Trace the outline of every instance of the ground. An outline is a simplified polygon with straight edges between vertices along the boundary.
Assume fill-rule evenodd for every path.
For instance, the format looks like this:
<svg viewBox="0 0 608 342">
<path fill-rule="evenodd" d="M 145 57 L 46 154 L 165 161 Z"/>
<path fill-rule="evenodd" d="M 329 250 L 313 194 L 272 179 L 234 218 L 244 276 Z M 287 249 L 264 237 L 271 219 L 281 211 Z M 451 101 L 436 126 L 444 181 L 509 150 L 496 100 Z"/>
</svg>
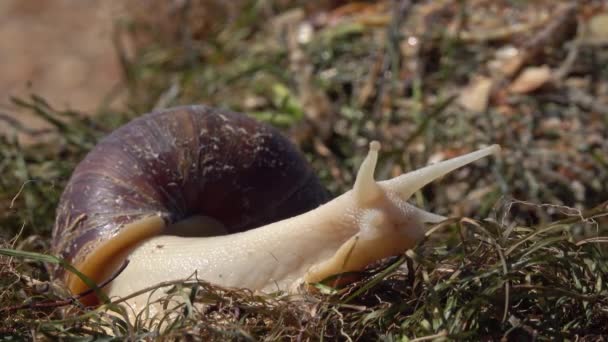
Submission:
<svg viewBox="0 0 608 342">
<path fill-rule="evenodd" d="M 49 127 L 45 121 L 36 118 L 24 111 L 18 111 L 10 100 L 11 96 L 25 97 L 32 93 L 45 97 L 53 106 L 73 108 L 86 113 L 93 113 L 105 99 L 103 94 L 107 94 L 121 83 L 121 70 L 113 44 L 112 37 L 115 22 L 120 16 L 120 6 L 106 1 L 38 0 L 3 0 L 0 4 L 0 101 L 0 112 L 5 115 L 9 115 L 33 129 Z M 8 133 L 11 127 L 4 122 L 0 122 L 0 132 Z"/>
<path fill-rule="evenodd" d="M 117 11 L 100 1 L 3 1 L 0 5 L 0 54 L 2 130 L 16 129 L 25 140 L 19 141 L 0 133 L 0 320 L 0 335 L 20 339 L 109 337 L 152 340 L 187 336 L 195 340 L 517 340 L 605 340 L 608 335 L 608 222 L 608 8 L 604 1 L 379 0 L 375 1 L 255 1 L 171 0 L 125 1 L 125 9 Z M 178 296 L 195 304 L 178 308 L 162 320 L 129 320 L 124 311 L 110 316 L 106 310 L 118 310 L 117 299 L 98 310 L 82 307 L 60 282 L 51 282 L 49 268 L 71 266 L 48 251 L 57 204 L 74 168 L 97 141 L 123 123 L 148 111 L 196 102 L 239 111 L 276 126 L 299 146 L 332 196 L 350 189 L 356 170 L 372 139 L 383 143 L 376 178 L 383 179 L 495 143 L 503 147 L 498 157 L 484 159 L 430 184 L 411 198 L 411 203 L 452 219 L 431 228 L 427 237 L 414 248 L 347 278 L 359 280 L 342 287 L 330 282 L 318 284 L 304 297 L 254 295 L 244 289 L 226 289 L 192 280 L 180 283 L 160 301 Z M 42 140 L 32 121 L 7 126 L 7 117 L 23 119 L 26 113 L 50 128 Z"/>
</svg>

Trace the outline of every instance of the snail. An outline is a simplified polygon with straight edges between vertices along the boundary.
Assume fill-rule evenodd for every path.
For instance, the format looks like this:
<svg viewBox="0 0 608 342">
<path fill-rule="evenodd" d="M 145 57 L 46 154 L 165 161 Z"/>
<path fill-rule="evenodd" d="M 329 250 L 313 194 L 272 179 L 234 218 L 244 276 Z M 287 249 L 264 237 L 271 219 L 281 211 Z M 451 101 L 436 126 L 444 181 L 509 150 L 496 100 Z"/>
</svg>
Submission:
<svg viewBox="0 0 608 342">
<path fill-rule="evenodd" d="M 381 259 L 399 254 L 414 246 L 426 233 L 425 223 L 440 222 L 446 218 L 415 207 L 407 202 L 411 195 L 430 182 L 458 168 L 499 151 L 499 145 L 494 145 L 380 182 L 373 178 L 381 144 L 372 141 L 357 174 L 353 189 L 331 200 L 311 168 L 293 145 L 277 130 L 243 114 L 202 106 L 185 106 L 149 113 L 133 120 L 104 138 L 75 169 L 61 197 L 52 239 L 53 250 L 97 284 L 113 278 L 103 289 L 110 297 L 122 297 L 160 282 L 187 278 L 195 274 L 197 278 L 219 285 L 271 292 L 279 290 L 293 291 L 298 285 L 319 282 L 333 275 L 360 270 Z M 75 295 L 89 290 L 80 278 L 58 268 L 55 273 Z M 93 293 L 80 298 L 86 304 L 94 304 L 97 299 Z M 113 277 L 126 259 L 129 263 L 117 276 Z"/>
</svg>

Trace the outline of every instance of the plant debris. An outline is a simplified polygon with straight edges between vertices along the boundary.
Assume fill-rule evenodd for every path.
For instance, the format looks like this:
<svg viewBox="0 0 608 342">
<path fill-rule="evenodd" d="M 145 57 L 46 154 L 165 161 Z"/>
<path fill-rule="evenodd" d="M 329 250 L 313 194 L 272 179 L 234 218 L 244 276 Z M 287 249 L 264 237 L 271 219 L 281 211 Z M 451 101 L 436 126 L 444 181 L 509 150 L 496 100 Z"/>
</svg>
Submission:
<svg viewBox="0 0 608 342">
<path fill-rule="evenodd" d="M 44 137 L 24 145 L 13 135 L 0 135 L 0 339 L 91 339 L 294 340 L 404 340 L 600 340 L 608 338 L 607 244 L 608 240 L 608 56 L 603 35 L 608 8 L 601 1 L 540 1 L 530 2 L 470 0 L 414 1 L 323 1 L 318 4 L 289 1 L 242 1 L 224 5 L 217 1 L 150 1 L 142 8 L 132 1 L 130 20 L 117 22 L 116 48 L 122 63 L 124 104 L 101 108 L 95 116 L 53 107 L 39 96 L 12 99 L 16 107 L 48 122 L 50 128 L 38 133 L 0 114 L 0 121 L 18 132 Z M 86 308 L 50 277 L 46 266 L 62 261 L 46 254 L 58 199 L 72 169 L 102 136 L 132 118 L 151 110 L 196 102 L 241 111 L 281 128 L 303 150 L 328 189 L 335 195 L 349 189 L 370 140 L 383 142 L 377 175 L 380 180 L 495 142 L 503 146 L 500 157 L 458 170 L 412 196 L 413 204 L 453 218 L 430 229 L 427 239 L 408 252 L 374 265 L 343 287 L 316 283 L 315 290 L 301 295 L 259 294 L 241 289 L 222 288 L 192 279 L 176 282 L 160 302 L 180 304 L 154 320 L 144 314 L 132 321 L 118 298 L 98 308 Z"/>
</svg>

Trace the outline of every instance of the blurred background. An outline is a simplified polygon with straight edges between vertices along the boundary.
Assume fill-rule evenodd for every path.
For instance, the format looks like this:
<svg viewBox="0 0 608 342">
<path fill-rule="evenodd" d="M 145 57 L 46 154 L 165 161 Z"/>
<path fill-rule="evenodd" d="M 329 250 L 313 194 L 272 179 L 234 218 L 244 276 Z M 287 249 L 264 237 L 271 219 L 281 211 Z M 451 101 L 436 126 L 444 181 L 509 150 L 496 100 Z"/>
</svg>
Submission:
<svg viewBox="0 0 608 342">
<path fill-rule="evenodd" d="M 0 259 L 0 320 L 0 336 L 101 336 L 98 323 L 132 339 L 150 338 L 145 326 L 138 332 L 116 328 L 116 319 L 89 318 L 92 310 L 73 320 L 62 320 L 60 306 L 82 314 L 63 291 L 48 284 L 48 256 L 28 252 L 47 252 L 57 203 L 74 167 L 103 136 L 132 119 L 152 110 L 197 103 L 240 111 L 280 128 L 305 154 L 333 196 L 349 190 L 371 139 L 383 143 L 376 178 L 384 179 L 495 143 L 502 145 L 501 156 L 483 159 L 434 182 L 410 198 L 414 204 L 440 214 L 475 218 L 437 228 L 429 239 L 400 259 L 401 267 L 350 288 L 356 295 L 328 291 L 319 301 L 337 305 L 294 307 L 289 301 L 277 302 L 226 291 L 214 296 L 216 315 L 187 316 L 193 326 L 174 324 L 174 335 L 207 333 L 220 339 L 256 332 L 270 336 L 324 337 L 353 336 L 405 340 L 409 337 L 487 340 L 559 340 L 566 336 L 573 340 L 596 340 L 606 330 L 608 264 L 605 251 L 608 189 L 608 6 L 604 0 L 379 0 L 375 1 L 217 0 L 0 0 L 0 247 L 11 247 Z M 25 306 L 34 298 L 38 311 Z M 252 313 L 251 308 L 268 308 Z"/>
<path fill-rule="evenodd" d="M 123 5 L 100 1 L 51 0 L 42 2 L 33 0 L 5 0 L 0 3 L 0 99 L 0 112 L 4 115 L 9 115 L 32 129 L 48 128 L 44 121 L 25 112 L 18 112 L 10 100 L 10 96 L 27 96 L 34 93 L 46 98 L 50 103 L 59 107 L 77 109 L 85 113 L 90 113 L 95 111 L 108 93 L 121 82 L 122 75 L 112 40 L 114 21 L 124 14 Z M 0 122 L 1 134 L 11 134 L 11 126 L 5 122 Z M 21 137 L 27 141 L 31 138 L 25 135 Z"/>
</svg>

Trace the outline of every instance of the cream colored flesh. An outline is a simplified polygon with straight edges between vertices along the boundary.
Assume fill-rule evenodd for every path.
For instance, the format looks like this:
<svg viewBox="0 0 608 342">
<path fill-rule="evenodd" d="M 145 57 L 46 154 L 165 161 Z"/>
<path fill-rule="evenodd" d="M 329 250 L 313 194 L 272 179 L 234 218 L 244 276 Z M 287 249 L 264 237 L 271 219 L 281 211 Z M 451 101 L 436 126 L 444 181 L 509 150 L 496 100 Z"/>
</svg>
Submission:
<svg viewBox="0 0 608 342">
<path fill-rule="evenodd" d="M 405 202 L 413 193 L 433 180 L 455 169 L 498 151 L 499 147 L 495 145 L 469 154 L 420 169 L 384 182 L 374 182 L 373 175 L 380 144 L 372 143 L 367 157 L 361 166 L 353 189 L 328 203 L 307 213 L 242 233 L 204 238 L 161 236 L 151 238 L 143 242 L 128 255 L 129 265 L 110 285 L 107 291 L 110 296 L 122 297 L 164 281 L 177 280 L 193 277 L 220 285 L 272 292 L 278 290 L 290 291 L 303 282 L 315 282 L 346 271 L 360 270 L 370 263 L 389 256 L 399 254 L 415 245 L 424 236 L 425 228 L 423 222 L 439 222 L 443 217 L 419 209 Z M 145 305 L 147 294 L 133 299 L 128 302 L 137 312 Z"/>
<path fill-rule="evenodd" d="M 356 233 L 353 227 L 341 224 L 331 216 L 335 206 L 346 205 L 338 202 L 332 202 L 315 211 L 317 218 L 331 221 L 333 229 L 330 235 L 320 227 L 309 222 L 309 218 L 302 216 L 269 225 L 242 233 L 206 238 L 187 238 L 172 236 L 160 236 L 149 239 L 134 250 L 129 256 L 130 262 L 126 270 L 111 283 L 109 296 L 124 296 L 159 282 L 195 277 L 215 284 L 269 291 L 287 290 L 314 264 L 327 259 L 351 236 Z M 142 303 L 130 301 L 139 307 Z M 145 300 L 147 296 L 143 296 L 138 300 Z"/>
</svg>

